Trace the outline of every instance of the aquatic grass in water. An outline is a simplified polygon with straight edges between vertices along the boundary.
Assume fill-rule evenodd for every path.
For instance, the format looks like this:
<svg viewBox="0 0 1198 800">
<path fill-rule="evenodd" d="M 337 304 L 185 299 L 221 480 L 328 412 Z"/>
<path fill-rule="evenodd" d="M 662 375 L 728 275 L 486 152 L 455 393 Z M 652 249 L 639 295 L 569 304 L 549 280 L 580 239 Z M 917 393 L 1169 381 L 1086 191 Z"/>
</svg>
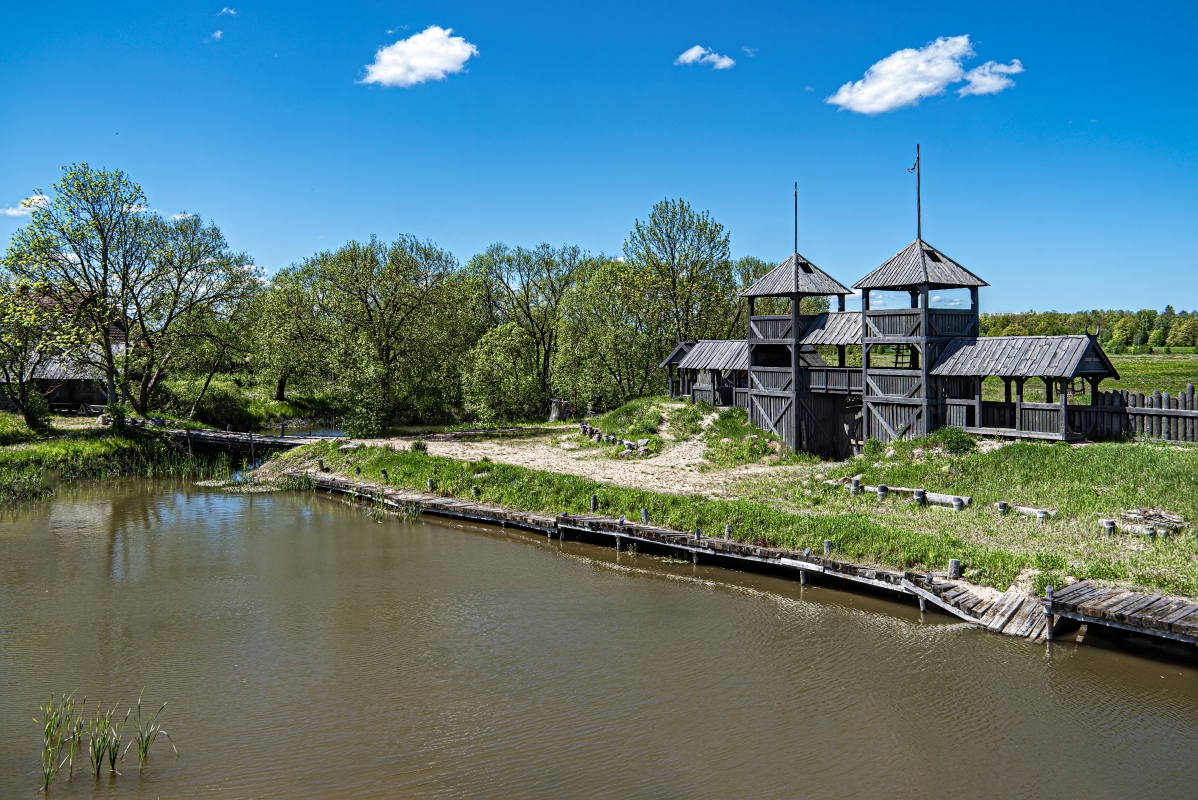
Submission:
<svg viewBox="0 0 1198 800">
<path fill-rule="evenodd" d="M 178 752 L 169 733 L 162 729 L 158 719 L 167 704 L 166 702 L 143 722 L 142 715 L 142 696 L 145 687 L 139 695 L 136 708 L 135 726 L 137 731 L 134 739 L 130 746 L 136 745 L 139 765 L 139 771 L 143 770 L 151 748 L 156 738 L 160 734 L 166 736 L 177 757 Z"/>
<path fill-rule="evenodd" d="M 212 457 L 190 455 L 166 435 L 157 432 L 139 431 L 124 435 L 103 431 L 44 440 L 13 448 L 0 448 L 0 502 L 49 498 L 53 495 L 57 482 L 134 475 L 151 477 L 200 478 L 229 474 L 228 456 L 222 453 Z"/>
</svg>

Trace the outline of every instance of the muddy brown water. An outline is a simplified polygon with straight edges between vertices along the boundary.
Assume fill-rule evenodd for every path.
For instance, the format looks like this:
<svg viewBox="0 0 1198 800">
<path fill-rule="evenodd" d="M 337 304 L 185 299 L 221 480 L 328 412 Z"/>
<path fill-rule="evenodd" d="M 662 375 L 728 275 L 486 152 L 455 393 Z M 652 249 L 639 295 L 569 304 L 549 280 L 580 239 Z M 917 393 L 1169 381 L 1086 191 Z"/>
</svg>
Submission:
<svg viewBox="0 0 1198 800">
<path fill-rule="evenodd" d="M 6 510 L 0 521 L 0 796 L 35 796 L 39 732 L 30 719 L 50 691 L 73 690 L 127 706 L 145 684 L 147 702 L 170 701 L 163 718 L 182 755 L 160 738 L 144 775 L 131 754 L 116 777 L 56 779 L 50 796 L 87 797 L 745 797 L 959 796 L 964 797 L 1193 797 L 1198 780 L 1198 674 L 1187 659 L 1067 642 L 1038 646 L 984 633 L 882 598 L 626 553 L 495 529 L 423 520 L 377 522 L 336 498 L 290 494 L 231 495 L 190 486 L 137 482 L 82 489 L 47 503 Z"/>
</svg>

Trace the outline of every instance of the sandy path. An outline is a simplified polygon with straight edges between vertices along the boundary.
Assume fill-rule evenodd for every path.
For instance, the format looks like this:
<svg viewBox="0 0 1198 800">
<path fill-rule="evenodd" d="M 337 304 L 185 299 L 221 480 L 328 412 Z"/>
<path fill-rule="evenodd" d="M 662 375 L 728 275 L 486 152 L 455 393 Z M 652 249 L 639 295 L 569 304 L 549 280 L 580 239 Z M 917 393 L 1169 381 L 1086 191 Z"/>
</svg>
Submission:
<svg viewBox="0 0 1198 800">
<path fill-rule="evenodd" d="M 484 456 L 495 462 L 539 470 L 579 476 L 619 486 L 673 494 L 698 494 L 714 499 L 734 497 L 733 487 L 739 482 L 756 474 L 803 468 L 750 465 L 721 470 L 698 471 L 703 464 L 703 443 L 696 439 L 670 445 L 661 454 L 645 459 L 617 459 L 608 457 L 595 449 L 571 449 L 553 444 L 550 436 L 468 441 L 437 435 L 424 437 L 430 455 L 443 456 L 461 460 L 476 460 Z M 407 449 L 413 437 L 362 440 L 364 444 Z"/>
</svg>

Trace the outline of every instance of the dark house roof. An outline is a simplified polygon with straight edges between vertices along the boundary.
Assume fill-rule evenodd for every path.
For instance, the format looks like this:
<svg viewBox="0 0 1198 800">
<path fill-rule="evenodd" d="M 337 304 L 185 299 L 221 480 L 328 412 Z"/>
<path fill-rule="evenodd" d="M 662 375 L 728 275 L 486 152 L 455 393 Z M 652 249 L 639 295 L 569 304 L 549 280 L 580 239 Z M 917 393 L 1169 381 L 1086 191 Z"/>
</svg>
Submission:
<svg viewBox="0 0 1198 800">
<path fill-rule="evenodd" d="M 803 335 L 800 339 L 801 345 L 861 345 L 861 312 L 827 312 L 816 316 L 809 322 Z"/>
<path fill-rule="evenodd" d="M 1119 377 L 1116 370 L 1094 338 L 1086 335 L 1065 336 L 1004 336 L 952 340 L 941 357 L 931 370 L 932 374 L 940 376 L 993 376 L 1006 378 L 1023 377 L 1070 378 L 1081 377 Z"/>
<path fill-rule="evenodd" d="M 858 289 L 899 290 L 927 284 L 934 288 L 956 288 L 988 286 L 986 282 L 944 254 L 921 239 L 917 239 L 876 269 L 853 285 Z"/>
<path fill-rule="evenodd" d="M 681 342 L 676 347 L 659 365 L 659 368 L 665 368 L 669 366 L 676 366 L 696 344 L 695 342 Z"/>
<path fill-rule="evenodd" d="M 742 297 L 755 297 L 788 296 L 796 294 L 821 296 L 826 295 L 847 295 L 853 292 L 799 254 L 793 254 L 743 292 Z"/>
<path fill-rule="evenodd" d="M 700 340 L 689 352 L 678 365 L 680 369 L 693 369 L 748 370 L 748 349 L 747 342 L 743 340 Z"/>
<path fill-rule="evenodd" d="M 749 370 L 748 343 L 744 340 L 702 340 L 694 344 L 693 348 L 678 365 L 679 369 L 710 370 Z M 812 346 L 800 346 L 800 361 L 803 366 L 812 367 L 827 366 L 826 362 Z"/>
</svg>

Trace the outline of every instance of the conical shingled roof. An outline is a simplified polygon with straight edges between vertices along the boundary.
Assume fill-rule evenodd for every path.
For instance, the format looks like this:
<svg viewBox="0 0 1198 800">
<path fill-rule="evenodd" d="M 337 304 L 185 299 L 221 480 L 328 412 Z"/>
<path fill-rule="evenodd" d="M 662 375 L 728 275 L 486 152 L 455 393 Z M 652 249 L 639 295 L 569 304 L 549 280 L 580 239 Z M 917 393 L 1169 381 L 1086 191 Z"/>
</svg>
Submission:
<svg viewBox="0 0 1198 800">
<path fill-rule="evenodd" d="M 879 267 L 853 285 L 858 289 L 904 289 L 926 284 L 935 288 L 955 288 L 989 286 L 986 282 L 920 238 L 910 244 Z"/>
<path fill-rule="evenodd" d="M 834 279 L 799 254 L 793 254 L 742 293 L 742 297 L 756 297 L 787 296 L 796 294 L 821 296 L 826 295 L 842 295 L 852 294 L 851 290 Z"/>
</svg>

